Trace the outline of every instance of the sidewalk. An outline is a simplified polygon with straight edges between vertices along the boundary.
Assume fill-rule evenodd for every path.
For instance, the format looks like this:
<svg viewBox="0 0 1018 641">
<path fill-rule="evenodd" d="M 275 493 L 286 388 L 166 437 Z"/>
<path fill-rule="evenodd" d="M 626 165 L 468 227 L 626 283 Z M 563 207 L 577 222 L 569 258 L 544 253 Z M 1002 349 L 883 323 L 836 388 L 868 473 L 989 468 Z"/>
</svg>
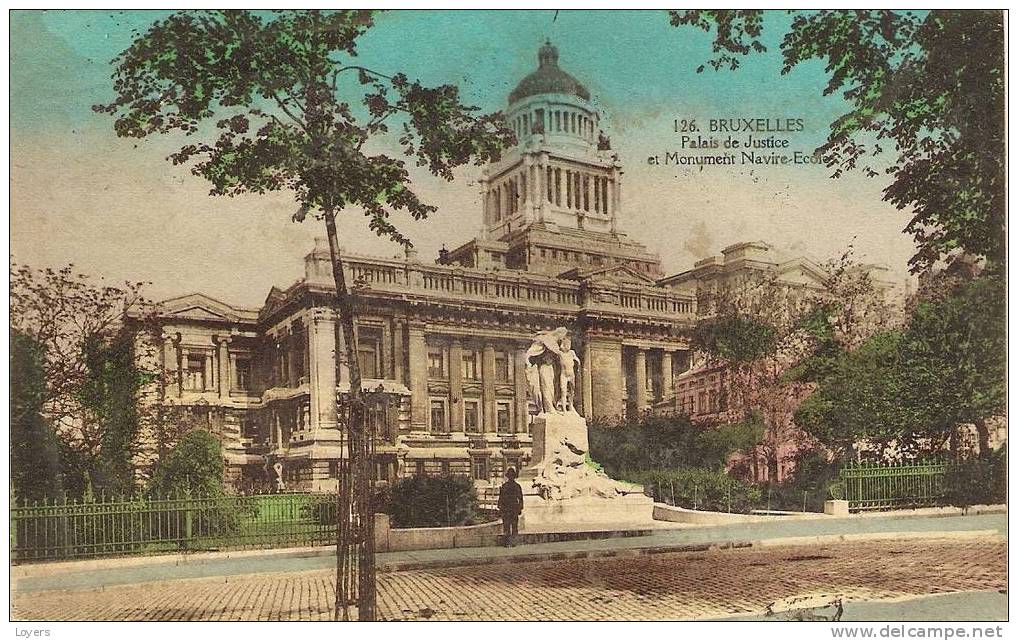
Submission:
<svg viewBox="0 0 1018 641">
<path fill-rule="evenodd" d="M 380 572 L 419 568 L 562 559 L 637 555 L 718 547 L 819 544 L 871 538 L 944 538 L 1007 535 L 1007 514 L 981 514 L 949 517 L 934 515 L 780 521 L 776 522 L 663 530 L 641 537 L 587 540 L 537 544 L 510 548 L 469 548 L 382 553 L 376 555 Z M 281 550 L 259 550 L 123 559 L 111 559 L 18 566 L 12 567 L 12 590 L 18 592 L 69 589 L 82 589 L 207 577 L 318 570 L 334 567 L 333 547 Z"/>
</svg>

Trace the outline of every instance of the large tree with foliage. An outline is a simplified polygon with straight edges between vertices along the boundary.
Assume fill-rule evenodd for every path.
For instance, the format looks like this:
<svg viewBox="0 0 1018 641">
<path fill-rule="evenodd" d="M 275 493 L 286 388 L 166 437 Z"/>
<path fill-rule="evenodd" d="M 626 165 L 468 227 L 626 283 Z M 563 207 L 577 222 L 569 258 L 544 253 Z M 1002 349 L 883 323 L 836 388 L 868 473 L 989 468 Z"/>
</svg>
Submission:
<svg viewBox="0 0 1018 641">
<path fill-rule="evenodd" d="M 132 459 L 137 445 L 139 391 L 150 375 L 137 369 L 132 333 L 124 324 L 126 314 L 147 308 L 147 302 L 142 293 L 143 283 L 131 282 L 114 285 L 78 272 L 71 266 L 58 269 L 37 269 L 16 263 L 11 265 L 11 331 L 36 348 L 44 383 L 38 391 L 42 415 L 59 435 L 64 473 L 64 489 L 78 496 L 87 488 L 111 494 L 126 494 L 132 492 L 134 472 Z M 146 326 L 146 311 L 138 314 L 138 329 Z"/>
<path fill-rule="evenodd" d="M 43 499 L 56 499 L 62 491 L 61 457 L 56 434 L 44 411 L 46 391 L 45 353 L 42 346 L 24 334 L 12 332 L 10 338 L 10 452 L 12 490 L 16 499 L 22 501 L 33 501 Z"/>
<path fill-rule="evenodd" d="M 916 273 L 959 251 L 986 258 L 990 265 L 1001 269 L 1005 260 L 1004 45 L 1003 12 L 998 10 L 939 10 L 926 12 L 881 10 L 797 11 L 780 46 L 784 61 L 783 74 L 810 60 L 824 61 L 829 78 L 823 95 L 841 93 L 849 110 L 832 122 L 829 138 L 818 151 L 835 176 L 859 167 L 872 176 L 888 174 L 892 179 L 883 192 L 885 200 L 913 214 L 905 230 L 914 237 L 918 251 L 909 262 Z M 669 12 L 673 26 L 689 25 L 714 34 L 712 67 L 736 69 L 744 56 L 767 51 L 762 39 L 765 17 L 763 10 L 687 10 Z"/>
<path fill-rule="evenodd" d="M 285 191 L 293 195 L 297 210 L 293 217 L 298 222 L 310 216 L 325 222 L 336 289 L 335 303 L 346 346 L 351 382 L 348 433 L 355 487 L 351 502 L 362 507 L 354 538 L 362 543 L 359 617 L 373 619 L 372 520 L 369 513 L 371 471 L 364 425 L 364 402 L 354 336 L 353 303 L 347 286 L 337 234 L 337 217 L 344 212 L 363 212 L 371 230 L 404 245 L 411 243 L 390 221 L 392 211 L 405 211 L 418 220 L 436 211 L 413 191 L 406 159 L 379 152 L 377 140 L 396 128 L 392 137 L 410 160 L 449 181 L 455 168 L 470 162 L 482 163 L 494 160 L 513 137 L 498 115 L 480 115 L 475 108 L 463 105 L 455 85 L 428 87 L 400 73 L 370 68 L 357 62 L 357 43 L 373 26 L 372 11 L 228 11 L 179 12 L 156 22 L 114 61 L 115 101 L 95 108 L 114 116 L 117 135 L 139 139 L 156 134 L 180 134 L 183 145 L 170 158 L 211 183 L 213 196 Z M 337 616 L 348 614 L 343 585 L 337 587 Z"/>
</svg>

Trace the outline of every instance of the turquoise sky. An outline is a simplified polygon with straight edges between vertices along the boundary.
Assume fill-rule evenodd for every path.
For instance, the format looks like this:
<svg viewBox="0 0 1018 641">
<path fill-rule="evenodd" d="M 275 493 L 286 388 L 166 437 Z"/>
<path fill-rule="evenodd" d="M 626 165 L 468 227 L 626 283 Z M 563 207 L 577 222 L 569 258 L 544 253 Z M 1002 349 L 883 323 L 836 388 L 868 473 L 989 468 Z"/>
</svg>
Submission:
<svg viewBox="0 0 1018 641">
<path fill-rule="evenodd" d="M 826 78 L 822 63 L 807 64 L 782 77 L 778 45 L 791 17 L 771 11 L 764 28 L 768 54 L 747 57 L 739 71 L 695 71 L 710 55 L 710 36 L 692 28 L 672 28 L 664 11 L 545 11 L 396 11 L 383 14 L 361 42 L 359 62 L 382 71 L 401 71 L 428 84 L 456 83 L 467 101 L 489 111 L 505 108 L 507 93 L 537 65 L 536 50 L 547 37 L 560 49 L 560 65 L 587 86 L 626 168 L 623 230 L 661 254 L 667 271 L 675 272 L 735 241 L 762 239 L 790 252 L 808 252 L 821 259 L 838 253 L 854 239 L 865 258 L 903 271 L 912 243 L 899 232 L 908 219 L 880 201 L 881 182 L 857 177 L 832 182 L 823 168 L 742 169 L 725 171 L 650 168 L 645 158 L 676 148 L 672 119 L 691 117 L 803 117 L 807 130 L 795 139 L 799 148 L 811 149 L 824 141 L 830 121 L 845 109 L 839 97 L 821 97 Z M 19 260 L 39 264 L 78 264 L 109 277 L 153 280 L 155 293 L 169 295 L 196 288 L 241 304 L 258 305 L 271 284 L 286 285 L 300 275 L 302 258 L 318 228 L 290 224 L 291 205 L 284 195 L 244 199 L 211 199 L 203 182 L 164 160 L 180 140 L 127 141 L 115 139 L 109 117 L 91 112 L 91 105 L 112 99 L 111 60 L 165 11 L 16 11 L 11 14 L 12 251 Z M 426 223 L 402 222 L 424 257 L 470 239 L 481 225 L 474 170 L 467 170 L 451 185 L 416 172 L 415 185 L 441 212 Z M 355 216 L 344 227 L 349 247 L 390 256 L 396 248 L 374 238 Z M 215 243 L 222 260 L 208 270 L 209 247 L 193 241 L 196 235 Z M 117 251 L 104 251 L 106 242 L 116 243 Z M 47 243 L 34 242 L 43 233 Z"/>
</svg>

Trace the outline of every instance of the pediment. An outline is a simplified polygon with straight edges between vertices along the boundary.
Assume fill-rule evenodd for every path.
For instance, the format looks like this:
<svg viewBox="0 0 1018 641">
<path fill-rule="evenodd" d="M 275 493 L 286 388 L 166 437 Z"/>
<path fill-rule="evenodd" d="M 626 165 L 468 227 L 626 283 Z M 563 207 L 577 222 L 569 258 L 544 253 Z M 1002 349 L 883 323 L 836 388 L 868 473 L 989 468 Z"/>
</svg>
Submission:
<svg viewBox="0 0 1018 641">
<path fill-rule="evenodd" d="M 201 293 L 194 293 L 161 302 L 159 306 L 163 317 L 216 322 L 234 322 L 254 320 L 256 316 L 255 312 L 234 307 L 228 304 Z"/>
<path fill-rule="evenodd" d="M 777 268 L 777 274 L 782 281 L 789 282 L 793 282 L 806 285 L 822 286 L 829 276 L 823 269 L 811 260 L 803 258 L 796 258 L 780 264 Z"/>
</svg>

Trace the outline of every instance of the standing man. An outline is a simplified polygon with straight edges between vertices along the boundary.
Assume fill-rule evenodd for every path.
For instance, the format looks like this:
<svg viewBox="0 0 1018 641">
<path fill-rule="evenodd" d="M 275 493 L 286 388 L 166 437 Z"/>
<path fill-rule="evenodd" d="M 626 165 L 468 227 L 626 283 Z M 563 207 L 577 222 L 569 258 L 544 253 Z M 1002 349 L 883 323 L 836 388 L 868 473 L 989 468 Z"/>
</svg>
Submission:
<svg viewBox="0 0 1018 641">
<path fill-rule="evenodd" d="M 523 508 L 523 495 L 521 486 L 516 482 L 517 474 L 515 468 L 509 467 L 506 472 L 507 481 L 500 486 L 498 505 L 500 514 L 503 524 L 504 539 L 503 544 L 506 548 L 514 545 L 514 538 L 518 532 L 518 520 Z"/>
</svg>

